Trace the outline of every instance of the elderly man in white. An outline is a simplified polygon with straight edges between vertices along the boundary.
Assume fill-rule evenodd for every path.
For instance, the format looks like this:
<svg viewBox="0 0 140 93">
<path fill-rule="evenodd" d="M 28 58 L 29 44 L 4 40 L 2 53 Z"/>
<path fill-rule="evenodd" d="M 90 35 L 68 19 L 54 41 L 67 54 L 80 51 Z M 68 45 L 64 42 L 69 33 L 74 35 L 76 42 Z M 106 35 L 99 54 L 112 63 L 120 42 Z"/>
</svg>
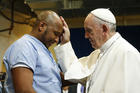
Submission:
<svg viewBox="0 0 140 93">
<path fill-rule="evenodd" d="M 66 23 L 62 17 L 62 20 L 64 24 L 64 32 L 62 37 L 61 38 L 61 44 L 56 47 L 55 50 L 58 61 L 65 75 L 65 79 L 70 80 L 74 82 L 79 82 L 86 85 L 86 93 L 140 93 L 140 54 L 136 48 L 134 47 L 128 42 L 117 32 L 116 31 L 116 20 L 112 12 L 108 9 L 103 8 L 99 8 L 90 12 L 86 18 L 84 23 L 85 33 L 85 38 L 89 39 L 90 42 L 93 48 L 97 49 L 96 50 L 92 52 L 89 56 L 78 59 L 75 54 L 70 42 L 70 34 L 69 29 Z"/>
</svg>

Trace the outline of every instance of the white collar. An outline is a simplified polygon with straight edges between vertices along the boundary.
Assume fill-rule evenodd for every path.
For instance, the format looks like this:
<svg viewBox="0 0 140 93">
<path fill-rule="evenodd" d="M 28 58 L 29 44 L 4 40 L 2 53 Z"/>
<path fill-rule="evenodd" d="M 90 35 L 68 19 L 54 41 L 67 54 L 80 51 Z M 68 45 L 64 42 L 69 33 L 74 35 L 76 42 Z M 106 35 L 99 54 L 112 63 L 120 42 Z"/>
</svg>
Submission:
<svg viewBox="0 0 140 93">
<path fill-rule="evenodd" d="M 117 32 L 115 34 L 116 35 L 114 35 L 108 40 L 104 43 L 100 49 L 102 54 L 104 52 L 117 40 L 121 35 Z"/>
</svg>

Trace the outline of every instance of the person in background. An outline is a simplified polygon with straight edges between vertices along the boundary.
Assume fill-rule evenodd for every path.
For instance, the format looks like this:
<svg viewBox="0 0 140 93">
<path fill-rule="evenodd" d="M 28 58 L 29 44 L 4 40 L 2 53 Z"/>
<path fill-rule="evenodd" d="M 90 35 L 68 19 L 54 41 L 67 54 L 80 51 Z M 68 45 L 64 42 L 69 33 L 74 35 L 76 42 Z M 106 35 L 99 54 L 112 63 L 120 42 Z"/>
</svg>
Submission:
<svg viewBox="0 0 140 93">
<path fill-rule="evenodd" d="M 11 45 L 7 50 L 3 58 L 6 69 L 7 76 L 6 79 L 5 85 L 6 93 L 62 93 L 61 87 L 61 83 L 60 70 L 53 57 L 51 53 L 48 49 L 53 43 L 58 43 L 59 39 L 59 38 L 63 32 L 63 26 L 62 22 L 60 18 L 55 12 L 51 11 L 43 11 L 38 15 L 37 20 L 33 27 L 32 31 L 30 33 L 23 36 Z"/>
<path fill-rule="evenodd" d="M 137 49 L 133 46 L 127 41 L 117 32 L 116 31 L 116 21 L 115 17 L 112 12 L 108 9 L 104 8 L 97 8 L 89 13 L 84 22 L 85 36 L 85 38 L 89 39 L 90 42 L 92 47 L 96 49 L 96 50 L 92 52 L 89 56 L 80 58 L 80 59 L 77 58 L 71 45 L 70 38 L 70 34 L 69 29 L 65 21 L 63 19 L 64 29 L 65 27 L 64 32 L 61 38 L 61 44 L 56 47 L 55 50 L 59 65 L 60 65 L 65 75 L 65 79 L 70 80 L 74 82 L 79 82 L 86 85 L 86 93 L 139 93 L 140 91 L 139 89 L 140 85 L 140 54 Z"/>
<path fill-rule="evenodd" d="M 0 80 L 0 93 L 2 93 L 2 85 Z"/>
<path fill-rule="evenodd" d="M 77 86 L 77 93 L 85 93 L 84 90 L 84 86 L 82 84 L 78 83 Z"/>
<path fill-rule="evenodd" d="M 62 88 L 62 92 L 63 91 L 62 93 L 67 93 L 69 92 L 69 86 L 66 86 Z"/>
</svg>

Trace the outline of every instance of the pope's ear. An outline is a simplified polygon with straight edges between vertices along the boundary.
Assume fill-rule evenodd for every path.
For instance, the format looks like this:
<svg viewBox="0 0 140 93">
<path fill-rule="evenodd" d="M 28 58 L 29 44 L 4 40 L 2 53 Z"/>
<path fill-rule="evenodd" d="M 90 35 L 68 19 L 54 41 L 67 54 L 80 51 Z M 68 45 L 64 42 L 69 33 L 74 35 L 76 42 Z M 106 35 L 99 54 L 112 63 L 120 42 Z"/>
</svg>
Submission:
<svg viewBox="0 0 140 93">
<path fill-rule="evenodd" d="M 103 32 L 107 32 L 108 29 L 106 25 L 103 24 L 102 28 L 103 26 Z"/>
<path fill-rule="evenodd" d="M 104 34 L 105 33 L 109 32 L 108 31 L 108 28 L 104 23 L 102 26 Z"/>
</svg>

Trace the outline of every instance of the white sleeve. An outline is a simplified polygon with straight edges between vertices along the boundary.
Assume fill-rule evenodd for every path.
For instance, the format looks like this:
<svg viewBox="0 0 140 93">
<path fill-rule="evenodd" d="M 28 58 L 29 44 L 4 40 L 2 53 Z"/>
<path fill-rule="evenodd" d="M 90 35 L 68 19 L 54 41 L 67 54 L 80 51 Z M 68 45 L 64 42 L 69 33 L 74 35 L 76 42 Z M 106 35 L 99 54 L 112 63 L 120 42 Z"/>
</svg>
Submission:
<svg viewBox="0 0 140 93">
<path fill-rule="evenodd" d="M 27 65 L 23 64 L 17 64 L 12 67 L 13 68 L 20 67 L 24 67 L 29 68 Z"/>
<path fill-rule="evenodd" d="M 89 56 L 80 58 L 81 59 L 78 59 L 74 52 L 74 51 L 70 42 L 67 43 L 63 45 L 59 45 L 54 48 L 56 55 L 57 61 L 58 59 L 58 64 L 59 64 L 61 68 L 64 73 L 65 79 L 68 80 L 73 80 L 75 82 L 81 82 L 81 80 L 85 82 L 86 78 L 92 73 L 94 69 L 94 65 L 96 61 L 97 57 L 96 55 L 98 51 L 93 51 Z"/>
<path fill-rule="evenodd" d="M 67 43 L 63 45 L 59 45 L 54 48 L 56 56 L 58 63 L 59 64 L 61 68 L 64 73 L 69 69 L 67 68 L 71 68 L 70 67 L 73 62 L 79 61 L 78 60 L 77 56 L 76 56 L 74 51 L 72 47 L 70 42 Z"/>
</svg>

